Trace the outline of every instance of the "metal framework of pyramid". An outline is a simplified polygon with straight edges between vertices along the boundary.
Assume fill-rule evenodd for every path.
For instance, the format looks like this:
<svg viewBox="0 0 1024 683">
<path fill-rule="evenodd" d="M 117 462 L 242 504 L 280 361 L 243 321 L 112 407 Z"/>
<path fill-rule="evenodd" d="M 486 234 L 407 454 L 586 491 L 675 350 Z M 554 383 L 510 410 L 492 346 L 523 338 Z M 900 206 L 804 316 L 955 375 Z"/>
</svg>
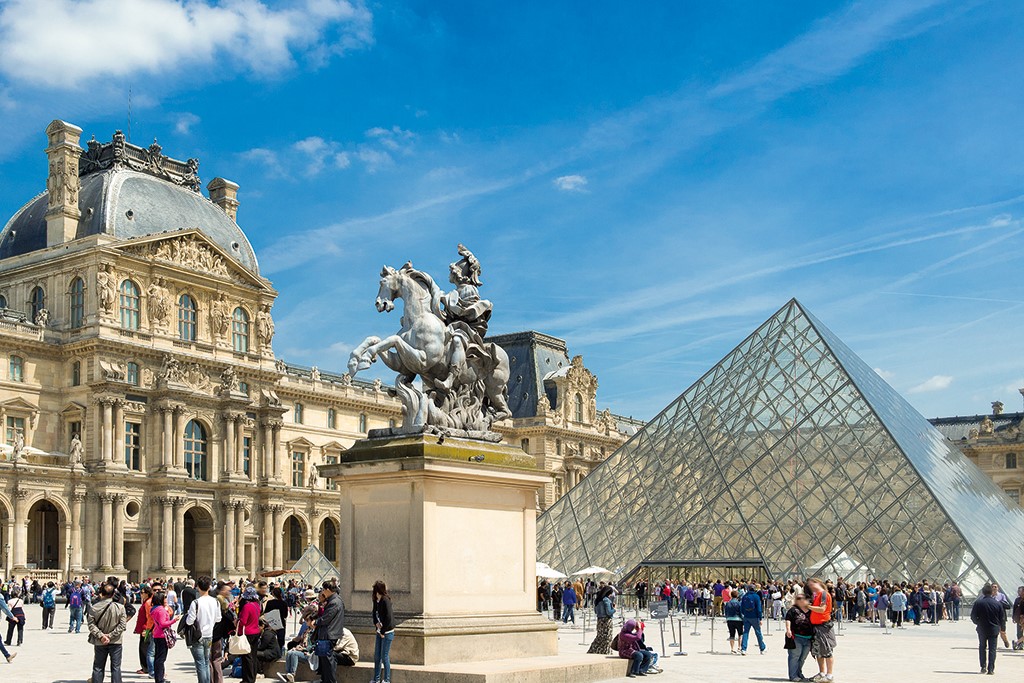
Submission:
<svg viewBox="0 0 1024 683">
<path fill-rule="evenodd" d="M 783 307 L 538 519 L 538 559 L 558 568 L 598 564 L 626 576 L 643 564 L 684 565 L 695 563 L 762 565 L 774 579 L 812 575 L 962 582 L 967 596 L 992 579 L 1010 588 L 1024 584 L 1024 512 L 838 338 L 794 299 Z"/>
<path fill-rule="evenodd" d="M 330 579 L 335 579 L 338 575 L 338 569 L 317 546 L 310 544 L 292 568 L 299 572 L 303 584 L 317 586 Z"/>
</svg>

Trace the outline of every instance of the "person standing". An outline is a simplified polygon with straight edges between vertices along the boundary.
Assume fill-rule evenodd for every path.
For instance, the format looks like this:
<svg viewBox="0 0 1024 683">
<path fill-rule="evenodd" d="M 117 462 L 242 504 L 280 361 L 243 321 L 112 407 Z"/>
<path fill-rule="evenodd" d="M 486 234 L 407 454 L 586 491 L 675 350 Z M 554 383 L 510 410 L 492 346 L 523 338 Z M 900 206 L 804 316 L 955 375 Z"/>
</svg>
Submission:
<svg viewBox="0 0 1024 683">
<path fill-rule="evenodd" d="M 334 653 L 334 645 L 336 641 L 342 638 L 344 630 L 344 606 L 340 597 L 337 593 L 337 587 L 334 583 L 326 582 L 321 587 L 320 598 L 324 606 L 322 611 L 316 622 L 316 629 L 314 635 L 316 642 L 314 653 L 319 659 L 319 668 L 321 675 L 321 683 L 336 683 L 336 669 L 337 663 Z"/>
<path fill-rule="evenodd" d="M 231 608 L 231 602 L 233 598 L 229 585 L 224 582 L 219 582 L 216 587 L 214 596 L 220 611 L 220 619 L 214 627 L 210 654 L 211 672 L 211 683 L 224 683 L 222 663 L 223 664 L 225 653 L 225 642 L 234 631 L 235 613 Z"/>
<path fill-rule="evenodd" d="M 143 584 L 140 588 L 140 595 L 141 603 L 136 616 L 136 623 L 133 632 L 139 636 L 138 652 L 140 663 L 140 669 L 136 671 L 137 674 L 153 676 L 153 658 L 155 646 L 152 641 L 152 634 L 153 624 L 151 616 L 152 598 L 152 588 L 147 584 Z"/>
<path fill-rule="evenodd" d="M 42 609 L 42 629 L 44 630 L 48 628 L 52 630 L 54 621 L 57 589 L 52 581 L 47 583 L 46 588 L 43 590 L 41 599 Z"/>
<path fill-rule="evenodd" d="M 67 592 L 67 604 L 69 611 L 69 624 L 68 633 L 74 632 L 79 634 L 83 621 L 83 608 L 85 600 L 85 596 L 82 589 L 81 581 L 76 579 Z"/>
<path fill-rule="evenodd" d="M 817 660 L 819 671 L 813 680 L 818 681 L 833 681 L 834 651 L 836 643 L 831 621 L 832 609 L 832 598 L 823 581 L 819 577 L 808 580 L 807 585 L 812 593 L 810 608 L 810 620 L 814 627 L 814 637 L 812 643 L 812 654 Z"/>
<path fill-rule="evenodd" d="M 897 586 L 893 591 L 889 601 L 890 608 L 893 614 L 893 622 L 894 628 L 903 628 L 904 614 L 907 608 L 908 602 L 906 594 Z"/>
<path fill-rule="evenodd" d="M 557 622 L 561 619 L 562 601 L 562 592 L 563 588 L 560 582 L 555 582 L 552 589 L 552 604 L 553 620 Z"/>
<path fill-rule="evenodd" d="M 765 653 L 766 647 L 761 630 L 761 621 L 763 617 L 763 606 L 761 594 L 753 585 L 747 585 L 740 601 L 740 609 L 743 620 L 743 632 L 741 642 L 741 655 L 746 655 L 748 644 L 749 634 L 752 628 L 756 636 L 761 654 Z"/>
<path fill-rule="evenodd" d="M 788 652 L 788 676 L 790 681 L 805 681 L 802 671 L 802 667 L 811 649 L 814 627 L 810 620 L 810 612 L 806 596 L 802 594 L 795 594 L 793 601 L 793 605 L 787 612 L 785 616 L 786 628 L 786 642 L 785 647 Z"/>
<path fill-rule="evenodd" d="M 610 653 L 612 621 L 615 611 L 613 602 L 614 590 L 602 580 L 595 596 L 595 602 L 594 609 L 597 620 L 596 635 L 588 650 L 588 654 L 599 654 L 606 655 Z"/>
<path fill-rule="evenodd" d="M 881 628 L 886 629 L 886 618 L 889 606 L 889 597 L 887 592 L 884 588 L 876 592 L 877 593 L 874 606 L 877 613 Z"/>
<path fill-rule="evenodd" d="M 166 632 L 172 629 L 177 617 L 172 615 L 171 608 L 166 605 L 166 594 L 159 592 L 153 596 L 150 611 L 152 620 L 154 624 L 152 635 L 154 645 L 154 680 L 158 683 L 168 683 L 165 677 L 165 667 L 168 650 L 166 636 Z"/>
<path fill-rule="evenodd" d="M 279 649 L 284 649 L 285 643 L 285 633 L 288 614 L 288 605 L 283 592 L 280 586 L 274 586 L 270 591 L 271 598 L 266 601 L 263 605 L 263 618 L 275 633 L 278 643 Z"/>
<path fill-rule="evenodd" d="M 951 604 L 952 602 L 951 612 L 953 621 L 959 621 L 960 617 L 960 613 L 962 596 L 962 590 L 956 581 L 953 581 L 950 590 Z"/>
<path fill-rule="evenodd" d="M 371 683 L 390 683 L 391 675 L 390 650 L 395 634 L 395 625 L 392 604 L 384 581 L 378 580 L 373 587 L 373 603 L 372 616 L 376 632 L 374 654 L 374 675 Z"/>
<path fill-rule="evenodd" d="M 1016 650 L 1024 649 L 1024 586 L 1018 586 L 1017 596 L 1013 604 L 1012 611 L 1012 618 L 1016 628 L 1016 637 L 1013 643 L 1013 649 Z"/>
<path fill-rule="evenodd" d="M 1002 607 L 1004 611 L 1003 627 L 1000 636 L 1005 647 L 1010 648 L 1011 646 L 1005 628 L 1006 619 L 1005 614 L 1010 612 L 1012 608 L 1012 604 L 1007 596 L 1001 589 L 998 583 L 992 581 L 992 596 Z"/>
<path fill-rule="evenodd" d="M 18 639 L 16 645 L 20 647 L 23 643 L 24 628 L 26 621 L 26 616 L 24 610 L 24 603 L 22 598 L 20 589 L 16 588 L 11 593 L 11 600 L 8 602 L 8 606 L 14 616 L 14 621 L 8 619 L 8 627 L 6 641 L 6 646 L 11 646 L 13 637 L 14 630 L 17 629 Z"/>
<path fill-rule="evenodd" d="M 730 600 L 724 603 L 723 610 L 729 635 L 728 640 L 732 654 L 739 654 L 738 646 L 741 635 L 743 624 L 743 619 L 739 597 L 737 596 L 731 596 Z"/>
<path fill-rule="evenodd" d="M 255 588 L 250 585 L 245 588 L 240 597 L 240 605 L 236 632 L 249 640 L 250 652 L 246 654 L 240 655 L 242 667 L 242 683 L 255 683 L 258 671 L 258 664 L 256 655 L 261 629 L 259 625 L 261 608 L 259 596 Z"/>
<path fill-rule="evenodd" d="M 186 625 L 198 624 L 200 632 L 199 640 L 191 646 L 190 650 L 194 660 L 198 683 L 211 683 L 211 652 L 215 625 L 221 620 L 221 612 L 220 605 L 216 598 L 209 595 L 211 581 L 209 577 L 201 576 L 196 583 L 198 587 L 197 596 L 189 601 L 189 607 L 186 613 Z M 187 594 L 191 586 L 184 591 Z"/>
<path fill-rule="evenodd" d="M 575 621 L 574 608 L 578 601 L 577 597 L 577 593 L 573 586 L 567 582 L 565 588 L 562 593 L 561 601 L 563 606 L 562 611 L 562 623 L 566 624 L 570 618 L 575 627 Z"/>
<path fill-rule="evenodd" d="M 107 660 L 109 659 L 112 683 L 122 683 L 121 667 L 123 650 L 122 639 L 127 623 L 127 616 L 124 606 L 114 600 L 115 587 L 104 583 L 100 587 L 100 599 L 88 610 L 87 626 L 89 633 L 89 641 L 94 647 L 94 659 L 91 679 L 91 683 L 103 683 Z"/>
<path fill-rule="evenodd" d="M 185 586 L 179 594 L 181 607 L 180 614 L 187 614 L 193 601 L 199 597 L 199 593 L 196 588 L 196 581 L 190 578 L 187 581 Z"/>
<path fill-rule="evenodd" d="M 1005 633 L 1006 625 L 1006 613 L 1001 603 L 993 597 L 993 584 L 984 584 L 982 591 L 982 597 L 975 602 L 971 611 L 971 620 L 975 624 L 979 642 L 979 657 L 981 673 L 990 675 L 994 674 L 996 655 L 1000 633 Z"/>
</svg>

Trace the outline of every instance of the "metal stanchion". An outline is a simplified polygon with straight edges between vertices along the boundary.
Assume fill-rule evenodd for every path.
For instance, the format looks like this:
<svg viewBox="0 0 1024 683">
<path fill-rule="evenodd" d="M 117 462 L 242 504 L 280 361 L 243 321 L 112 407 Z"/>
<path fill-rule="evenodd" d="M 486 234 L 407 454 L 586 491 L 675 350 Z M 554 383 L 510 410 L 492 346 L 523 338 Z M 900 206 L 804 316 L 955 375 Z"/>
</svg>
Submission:
<svg viewBox="0 0 1024 683">
<path fill-rule="evenodd" d="M 843 626 L 842 615 L 840 614 L 837 620 L 837 624 L 836 633 L 837 637 L 844 635 L 843 630 Z"/>
<path fill-rule="evenodd" d="M 698 616 L 695 612 L 694 617 L 694 629 L 690 635 L 693 636 L 699 636 L 702 634 L 698 630 Z"/>
<path fill-rule="evenodd" d="M 685 622 L 685 615 L 680 619 L 678 619 L 678 651 L 673 654 L 676 656 L 687 656 L 687 652 L 683 650 L 683 630 Z"/>
<path fill-rule="evenodd" d="M 668 656 L 666 654 L 665 640 L 664 633 L 665 632 L 664 627 L 664 619 L 659 619 L 661 641 L 662 653 L 662 657 Z"/>
<path fill-rule="evenodd" d="M 669 647 L 677 647 L 679 643 L 678 642 L 678 638 L 676 634 L 676 622 L 671 615 L 669 617 L 670 625 L 672 636 L 672 642 L 669 643 Z"/>
<path fill-rule="evenodd" d="M 588 614 L 585 610 L 582 612 L 583 630 L 582 636 L 583 640 L 579 645 L 587 645 L 588 643 L 586 639 L 587 627 L 588 618 Z"/>
<path fill-rule="evenodd" d="M 715 618 L 716 617 L 712 616 L 711 623 L 711 633 L 710 631 L 711 639 L 711 648 L 710 653 L 714 654 L 715 650 L 714 631 Z"/>
</svg>

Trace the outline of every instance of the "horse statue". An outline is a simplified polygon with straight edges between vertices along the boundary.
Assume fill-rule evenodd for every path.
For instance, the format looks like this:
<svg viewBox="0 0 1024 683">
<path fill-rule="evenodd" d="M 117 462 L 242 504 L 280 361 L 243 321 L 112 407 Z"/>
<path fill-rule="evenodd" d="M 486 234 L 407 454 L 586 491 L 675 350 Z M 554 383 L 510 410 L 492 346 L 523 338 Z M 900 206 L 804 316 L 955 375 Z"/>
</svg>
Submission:
<svg viewBox="0 0 1024 683">
<path fill-rule="evenodd" d="M 492 306 L 478 295 L 480 267 L 472 253 L 460 243 L 459 252 L 464 258 L 450 266 L 450 281 L 458 287 L 448 294 L 443 293 L 430 275 L 414 268 L 410 261 L 399 269 L 384 265 L 380 274 L 380 284 L 375 303 L 378 312 L 391 312 L 399 298 L 405 303 L 399 333 L 384 338 L 369 336 L 352 351 L 348 365 L 350 376 L 368 368 L 379 358 L 396 373 L 395 392 L 404 406 L 402 427 L 386 430 L 390 434 L 437 433 L 496 441 L 501 437 L 490 430 L 491 423 L 511 416 L 507 401 L 508 355 L 499 345 L 484 340 Z"/>
</svg>

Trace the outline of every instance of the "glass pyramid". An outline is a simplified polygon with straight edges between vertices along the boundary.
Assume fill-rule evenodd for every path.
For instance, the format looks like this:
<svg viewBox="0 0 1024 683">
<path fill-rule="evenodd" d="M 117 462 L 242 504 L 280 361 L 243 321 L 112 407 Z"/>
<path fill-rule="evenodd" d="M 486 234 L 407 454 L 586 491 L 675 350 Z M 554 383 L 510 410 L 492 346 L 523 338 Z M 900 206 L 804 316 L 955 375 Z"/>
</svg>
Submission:
<svg viewBox="0 0 1024 683">
<path fill-rule="evenodd" d="M 974 595 L 986 580 L 997 580 L 1009 590 L 1024 583 L 1024 512 L 795 298 L 783 307 L 538 519 L 538 559 L 567 572 L 595 564 L 626 576 L 645 563 L 682 566 L 693 563 L 759 563 L 776 580 L 797 576 L 960 581 L 966 596 Z"/>
<path fill-rule="evenodd" d="M 292 568 L 298 571 L 303 585 L 309 585 L 318 586 L 325 581 L 338 578 L 338 569 L 317 546 L 310 544 Z"/>
</svg>

